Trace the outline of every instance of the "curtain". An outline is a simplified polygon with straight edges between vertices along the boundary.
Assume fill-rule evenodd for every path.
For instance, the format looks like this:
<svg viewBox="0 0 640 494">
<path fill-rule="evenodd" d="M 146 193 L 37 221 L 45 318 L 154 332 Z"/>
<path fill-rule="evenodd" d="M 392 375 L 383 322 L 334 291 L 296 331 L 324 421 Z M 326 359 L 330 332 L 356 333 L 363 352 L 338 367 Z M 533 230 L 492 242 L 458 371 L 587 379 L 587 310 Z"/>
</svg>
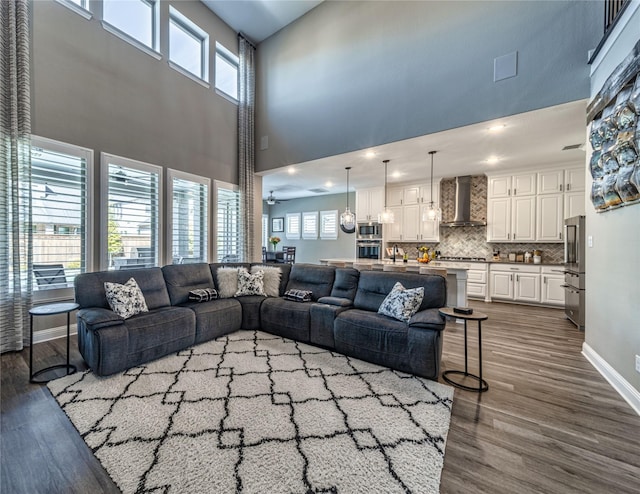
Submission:
<svg viewBox="0 0 640 494">
<path fill-rule="evenodd" d="M 240 208 L 241 256 L 243 261 L 247 262 L 254 261 L 254 182 L 255 160 L 254 122 L 255 102 L 255 67 L 254 63 L 255 47 L 243 36 L 239 34 L 239 80 L 238 103 L 238 141 L 239 145 L 238 156 L 240 201 Z"/>
<path fill-rule="evenodd" d="M 31 273 L 32 253 L 30 210 L 31 206 L 31 187 L 30 168 L 31 150 L 29 46 L 30 38 L 29 28 L 30 6 L 29 0 L 0 0 L 0 189 L 0 353 L 21 350 L 28 339 L 29 310 L 32 302 L 32 278 L 25 273 Z"/>
</svg>

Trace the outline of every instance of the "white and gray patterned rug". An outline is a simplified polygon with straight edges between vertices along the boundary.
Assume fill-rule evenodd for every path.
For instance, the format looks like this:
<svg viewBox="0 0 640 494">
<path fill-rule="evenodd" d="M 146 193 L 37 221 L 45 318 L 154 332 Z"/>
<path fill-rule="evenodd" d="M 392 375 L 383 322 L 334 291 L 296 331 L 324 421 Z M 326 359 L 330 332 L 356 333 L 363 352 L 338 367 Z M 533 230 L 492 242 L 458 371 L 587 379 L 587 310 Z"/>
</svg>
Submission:
<svg viewBox="0 0 640 494">
<path fill-rule="evenodd" d="M 89 372 L 67 376 L 49 383 L 49 389 L 99 461 L 124 493 L 298 493 L 323 492 L 341 493 L 400 492 L 438 493 L 454 388 L 258 331 L 241 331 L 104 379 Z"/>
</svg>

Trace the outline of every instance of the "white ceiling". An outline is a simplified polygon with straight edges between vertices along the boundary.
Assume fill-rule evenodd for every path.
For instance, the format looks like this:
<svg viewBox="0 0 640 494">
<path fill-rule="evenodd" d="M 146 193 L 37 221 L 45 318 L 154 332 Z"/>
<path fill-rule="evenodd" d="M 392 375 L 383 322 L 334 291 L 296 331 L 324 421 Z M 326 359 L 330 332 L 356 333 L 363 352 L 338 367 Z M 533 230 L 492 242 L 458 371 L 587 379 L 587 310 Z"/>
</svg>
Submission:
<svg viewBox="0 0 640 494">
<path fill-rule="evenodd" d="M 344 193 L 346 189 L 346 166 L 350 166 L 350 191 L 362 188 L 384 185 L 384 167 L 381 160 L 388 159 L 388 184 L 429 180 L 430 166 L 429 150 L 434 150 L 434 178 L 479 174 L 502 170 L 525 170 L 563 163 L 581 163 L 585 160 L 586 114 L 587 99 L 557 106 L 432 134 L 289 166 L 258 174 L 263 176 L 262 197 L 266 198 L 273 189 L 276 199 L 288 199 L 327 194 Z M 577 144 L 582 148 L 563 151 L 563 147 Z M 486 161 L 492 155 L 499 159 L 498 163 L 490 164 Z M 500 131 L 490 131 L 490 127 L 503 126 Z M 368 157 L 367 152 L 374 152 L 376 156 Z M 322 193 L 316 189 L 326 189 Z"/>
<path fill-rule="evenodd" d="M 318 5 L 323 0 L 201 0 L 204 4 L 226 23 L 236 31 L 242 33 L 252 41 L 257 44 L 264 40 Z"/>
</svg>

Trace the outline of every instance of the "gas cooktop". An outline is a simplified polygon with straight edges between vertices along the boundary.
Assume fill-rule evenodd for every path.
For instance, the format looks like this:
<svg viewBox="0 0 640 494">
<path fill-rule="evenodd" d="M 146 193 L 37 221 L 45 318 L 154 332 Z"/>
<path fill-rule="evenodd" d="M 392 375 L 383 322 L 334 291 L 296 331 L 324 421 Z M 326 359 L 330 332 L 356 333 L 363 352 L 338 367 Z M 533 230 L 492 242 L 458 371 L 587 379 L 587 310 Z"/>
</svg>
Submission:
<svg viewBox="0 0 640 494">
<path fill-rule="evenodd" d="M 486 261 L 486 259 L 485 258 L 477 257 L 468 257 L 446 256 L 441 256 L 437 259 L 439 260 L 448 261 Z"/>
</svg>

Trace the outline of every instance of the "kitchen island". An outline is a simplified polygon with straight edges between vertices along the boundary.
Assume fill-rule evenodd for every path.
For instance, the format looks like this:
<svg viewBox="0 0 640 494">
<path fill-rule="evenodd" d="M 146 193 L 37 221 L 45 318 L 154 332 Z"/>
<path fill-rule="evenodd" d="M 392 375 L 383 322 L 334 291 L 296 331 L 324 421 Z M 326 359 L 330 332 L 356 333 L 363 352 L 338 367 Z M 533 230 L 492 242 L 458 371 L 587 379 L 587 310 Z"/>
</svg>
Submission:
<svg viewBox="0 0 640 494">
<path fill-rule="evenodd" d="M 447 265 L 447 306 L 467 307 L 467 289 L 468 267 L 451 266 Z M 344 263 L 345 267 L 353 267 L 354 263 L 357 265 L 367 265 L 370 269 L 382 271 L 385 265 L 391 265 L 406 266 L 408 272 L 419 272 L 420 267 L 445 267 L 436 262 L 422 264 L 415 260 L 410 260 L 405 263 L 401 260 L 395 262 L 387 259 L 379 260 L 344 258 L 330 258 L 319 260 L 320 264 L 326 265 L 331 262 Z"/>
</svg>

